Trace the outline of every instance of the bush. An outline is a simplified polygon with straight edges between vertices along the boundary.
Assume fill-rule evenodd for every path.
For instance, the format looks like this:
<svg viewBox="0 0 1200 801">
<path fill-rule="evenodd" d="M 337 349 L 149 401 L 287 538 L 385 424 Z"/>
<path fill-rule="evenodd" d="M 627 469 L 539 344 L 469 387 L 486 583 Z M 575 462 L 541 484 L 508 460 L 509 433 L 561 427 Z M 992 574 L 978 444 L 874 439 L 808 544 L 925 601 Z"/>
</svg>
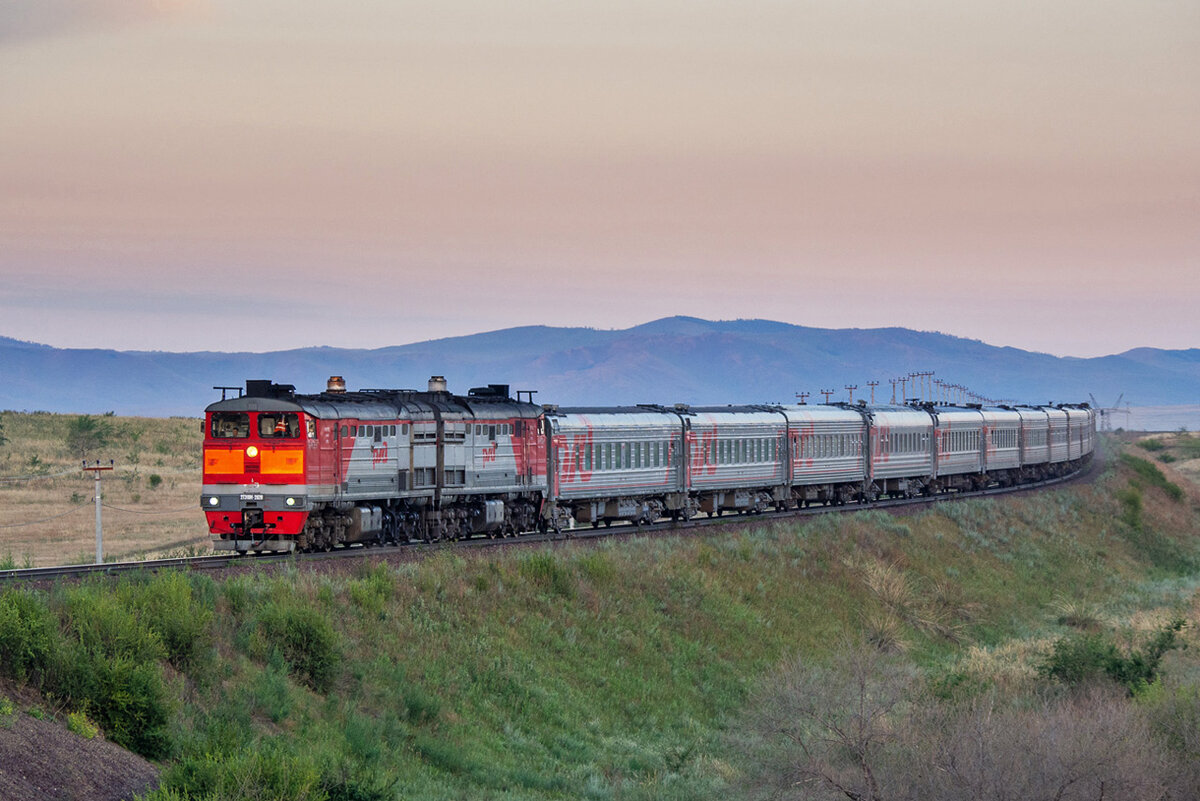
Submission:
<svg viewBox="0 0 1200 801">
<path fill-rule="evenodd" d="M 148 484 L 151 489 L 157 489 L 162 483 L 162 478 L 159 474 L 153 473 L 148 476 Z"/>
<path fill-rule="evenodd" d="M 1155 439 L 1148 439 L 1135 443 L 1140 447 L 1148 451 L 1155 452 L 1164 450 L 1166 446 L 1161 440 Z"/>
<path fill-rule="evenodd" d="M 1116 497 L 1121 507 L 1120 520 L 1131 529 L 1135 531 L 1142 531 L 1142 516 L 1143 505 L 1141 489 L 1134 485 L 1132 485 L 1117 492 Z"/>
<path fill-rule="evenodd" d="M 1184 495 L 1182 488 L 1172 482 L 1168 481 L 1159 468 L 1151 462 L 1126 453 L 1121 456 L 1122 462 L 1132 469 L 1136 474 L 1147 481 L 1150 485 L 1160 488 L 1174 501 L 1181 501 Z"/>
<path fill-rule="evenodd" d="M 192 579 L 184 573 L 172 571 L 155 575 L 149 582 L 126 584 L 122 593 L 131 607 L 138 609 L 149 628 L 158 636 L 172 665 L 181 670 L 193 665 L 202 649 L 208 648 L 211 641 L 210 626 L 212 615 L 211 600 L 207 605 L 197 599 Z M 209 577 L 200 577 L 201 580 L 212 582 Z"/>
<path fill-rule="evenodd" d="M 70 452 L 77 455 L 81 458 L 85 458 L 91 453 L 107 445 L 113 433 L 112 426 L 107 420 L 87 415 L 83 415 L 75 418 L 68 423 L 65 443 Z"/>
<path fill-rule="evenodd" d="M 316 801 L 327 797 L 321 786 L 322 777 L 313 757 L 305 753 L 296 753 L 277 740 L 266 740 L 253 749 L 219 755 L 211 753 L 182 760 L 163 774 L 161 788 L 146 799 L 202 798 L 208 801 Z"/>
<path fill-rule="evenodd" d="M 98 735 L 99 729 L 95 724 L 91 722 L 83 712 L 79 711 L 68 714 L 68 728 L 71 732 L 87 739 L 93 739 Z"/>
<path fill-rule="evenodd" d="M 324 692 L 329 690 L 339 671 L 341 660 L 336 634 L 329 620 L 317 610 L 289 598 L 281 598 L 267 602 L 258 615 L 255 638 L 259 644 L 254 648 L 262 656 L 267 656 L 276 649 L 292 671 L 317 691 Z"/>
<path fill-rule="evenodd" d="M 1181 647 L 1177 635 L 1184 625 L 1183 619 L 1176 619 L 1165 625 L 1148 640 L 1141 650 L 1132 650 L 1128 656 L 1122 655 L 1108 636 L 1097 634 L 1075 635 L 1057 640 L 1050 655 L 1038 670 L 1042 676 L 1070 685 L 1080 685 L 1105 677 L 1123 686 L 1132 694 L 1142 692 L 1156 680 L 1159 665 L 1163 656 L 1169 651 Z"/>
<path fill-rule="evenodd" d="M 23 590 L 10 590 L 0 596 L 0 673 L 18 681 L 34 680 L 40 682 L 59 640 L 59 634 L 54 616 L 41 598 Z"/>
</svg>

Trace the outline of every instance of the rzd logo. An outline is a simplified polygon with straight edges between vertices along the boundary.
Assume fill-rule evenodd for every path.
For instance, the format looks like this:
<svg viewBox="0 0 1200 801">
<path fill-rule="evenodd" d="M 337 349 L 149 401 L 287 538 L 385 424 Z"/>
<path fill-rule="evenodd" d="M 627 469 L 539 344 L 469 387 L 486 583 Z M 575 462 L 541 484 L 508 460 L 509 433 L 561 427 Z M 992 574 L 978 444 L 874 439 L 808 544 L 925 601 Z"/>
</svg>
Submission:
<svg viewBox="0 0 1200 801">
<path fill-rule="evenodd" d="M 372 459 L 372 467 L 386 463 L 388 456 L 388 446 L 386 442 L 381 444 L 380 448 L 371 447 Z"/>
<path fill-rule="evenodd" d="M 487 446 L 482 449 L 482 460 L 485 465 L 490 462 L 494 462 L 497 460 L 498 444 L 495 445 Z"/>
</svg>

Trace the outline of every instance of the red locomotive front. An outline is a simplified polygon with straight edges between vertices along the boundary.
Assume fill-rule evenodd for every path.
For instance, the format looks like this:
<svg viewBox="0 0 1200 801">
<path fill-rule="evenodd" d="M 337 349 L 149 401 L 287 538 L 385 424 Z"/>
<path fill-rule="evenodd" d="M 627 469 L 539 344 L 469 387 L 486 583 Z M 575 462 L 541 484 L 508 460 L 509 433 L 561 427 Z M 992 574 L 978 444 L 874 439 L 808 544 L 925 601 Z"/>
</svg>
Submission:
<svg viewBox="0 0 1200 801">
<path fill-rule="evenodd" d="M 315 420 L 292 403 L 245 397 L 214 404 L 206 413 L 203 453 L 203 508 L 217 548 L 228 542 L 228 549 L 289 550 L 294 546 L 291 537 L 302 532 L 309 513 L 306 468 L 315 467 L 318 460 Z M 238 547 L 236 540 L 251 540 L 250 546 Z"/>
</svg>

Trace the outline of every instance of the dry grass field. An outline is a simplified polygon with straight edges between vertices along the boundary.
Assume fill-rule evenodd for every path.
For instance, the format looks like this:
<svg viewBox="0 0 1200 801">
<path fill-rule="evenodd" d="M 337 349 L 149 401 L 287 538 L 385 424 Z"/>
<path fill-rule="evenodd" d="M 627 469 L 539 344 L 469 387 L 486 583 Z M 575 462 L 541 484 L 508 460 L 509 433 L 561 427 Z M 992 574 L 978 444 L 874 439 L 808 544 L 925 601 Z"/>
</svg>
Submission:
<svg viewBox="0 0 1200 801">
<path fill-rule="evenodd" d="M 88 460 L 114 461 L 114 470 L 105 473 L 102 486 L 104 550 L 108 562 L 208 551 L 207 529 L 199 507 L 202 434 L 198 418 L 133 418 L 94 416 L 92 422 L 107 433 L 105 444 L 87 451 Z M 93 562 L 95 553 L 94 482 L 92 474 L 81 471 L 82 454 L 68 445 L 68 436 L 79 416 L 42 413 L 0 413 L 5 443 L 0 445 L 0 565 L 22 567 Z"/>
</svg>

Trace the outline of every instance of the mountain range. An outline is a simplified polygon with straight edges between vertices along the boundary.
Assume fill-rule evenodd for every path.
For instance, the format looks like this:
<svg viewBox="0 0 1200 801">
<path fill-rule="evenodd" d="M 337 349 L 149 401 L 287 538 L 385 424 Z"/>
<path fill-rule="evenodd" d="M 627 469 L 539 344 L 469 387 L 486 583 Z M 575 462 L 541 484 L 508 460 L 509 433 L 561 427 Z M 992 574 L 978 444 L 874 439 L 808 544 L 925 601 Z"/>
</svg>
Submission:
<svg viewBox="0 0 1200 801">
<path fill-rule="evenodd" d="M 0 409 L 155 416 L 199 416 L 206 405 L 221 397 L 213 386 L 240 386 L 250 377 L 292 384 L 301 392 L 321 392 L 329 375 L 344 375 L 348 388 L 424 388 L 430 375 L 444 375 L 454 393 L 490 383 L 506 383 L 516 390 L 537 390 L 536 401 L 561 405 L 696 404 L 795 402 L 796 392 L 810 392 L 810 402 L 820 402 L 822 389 L 834 389 L 833 400 L 847 400 L 846 385 L 858 385 L 854 398 L 871 398 L 867 381 L 880 381 L 874 392 L 879 403 L 892 400 L 890 379 L 924 370 L 947 382 L 965 385 L 981 395 L 1041 403 L 1088 401 L 1090 395 L 1109 405 L 1123 392 L 1125 401 L 1140 406 L 1200 403 L 1200 349 L 1172 350 L 1141 348 L 1097 358 L 1059 357 L 937 333 L 898 328 L 824 330 L 765 320 L 712 321 L 672 316 L 623 330 L 529 326 L 374 349 L 315 347 L 260 353 L 124 351 L 57 348 L 0 337 Z"/>
</svg>

